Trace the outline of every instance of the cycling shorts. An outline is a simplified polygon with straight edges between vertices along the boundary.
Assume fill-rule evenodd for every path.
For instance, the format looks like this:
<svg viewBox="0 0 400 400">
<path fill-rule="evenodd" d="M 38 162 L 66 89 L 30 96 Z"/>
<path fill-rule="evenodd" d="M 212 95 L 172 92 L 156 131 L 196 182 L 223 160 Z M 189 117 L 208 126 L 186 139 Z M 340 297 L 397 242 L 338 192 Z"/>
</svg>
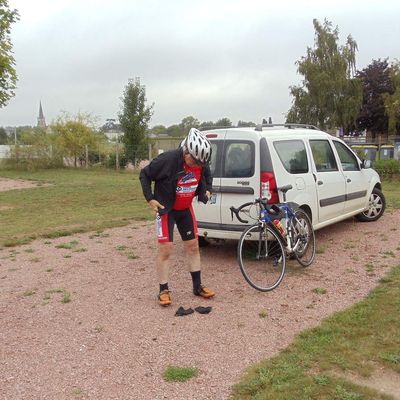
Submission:
<svg viewBox="0 0 400 400">
<path fill-rule="evenodd" d="M 156 219 L 156 226 L 158 241 L 160 243 L 169 242 L 173 242 L 173 236 L 175 223 L 183 241 L 191 240 L 197 238 L 198 236 L 197 224 L 192 206 L 188 208 L 183 210 L 172 210 L 165 214 L 159 215 L 157 212 Z"/>
</svg>

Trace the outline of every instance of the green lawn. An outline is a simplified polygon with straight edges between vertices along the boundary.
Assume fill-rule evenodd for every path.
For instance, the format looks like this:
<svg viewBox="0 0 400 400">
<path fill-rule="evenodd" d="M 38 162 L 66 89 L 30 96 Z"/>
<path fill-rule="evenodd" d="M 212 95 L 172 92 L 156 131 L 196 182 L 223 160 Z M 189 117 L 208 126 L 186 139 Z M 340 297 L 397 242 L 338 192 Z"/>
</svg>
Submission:
<svg viewBox="0 0 400 400">
<path fill-rule="evenodd" d="M 31 189 L 23 189 L 0 192 L 0 246 L 17 244 L 26 242 L 36 237 L 47 237 L 65 235 L 77 232 L 93 230 L 101 230 L 108 227 L 119 226 L 126 224 L 133 220 L 145 220 L 153 218 L 149 208 L 143 197 L 137 173 L 127 172 L 118 172 L 103 170 L 83 170 L 62 169 L 58 170 L 44 170 L 35 172 L 13 171 L 0 171 L 0 177 L 24 179 L 32 180 L 49 185 Z"/>
<path fill-rule="evenodd" d="M 400 209 L 400 179 L 393 179 L 391 180 L 384 180 L 382 183 L 383 192 L 385 196 L 387 202 L 387 206 L 389 210 L 392 209 Z"/>
<path fill-rule="evenodd" d="M 367 378 L 374 370 L 387 369 L 399 374 L 398 383 L 400 379 L 400 265 L 398 265 L 389 276 L 381 280 L 381 284 L 364 300 L 347 310 L 333 315 L 317 327 L 300 333 L 291 345 L 274 358 L 266 360 L 251 368 L 234 388 L 233 399 L 255 399 L 292 400 L 325 399 L 362 400 L 393 399 L 365 387 L 358 386 L 346 377 L 340 376 L 350 371 Z"/>
</svg>

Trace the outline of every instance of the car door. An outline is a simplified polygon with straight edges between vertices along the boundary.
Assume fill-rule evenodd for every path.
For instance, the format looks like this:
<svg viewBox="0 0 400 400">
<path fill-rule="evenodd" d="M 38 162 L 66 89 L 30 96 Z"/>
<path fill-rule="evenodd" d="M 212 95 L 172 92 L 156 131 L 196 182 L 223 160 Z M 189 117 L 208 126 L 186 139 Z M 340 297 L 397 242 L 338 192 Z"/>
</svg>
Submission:
<svg viewBox="0 0 400 400">
<path fill-rule="evenodd" d="M 322 223 L 331 219 L 342 215 L 344 211 L 346 196 L 346 187 L 345 178 L 337 163 L 330 141 L 323 139 L 313 139 L 309 141 L 313 158 L 315 173 L 314 171 L 318 201 L 318 222 Z"/>
<path fill-rule="evenodd" d="M 259 197 L 260 183 L 259 172 L 256 167 L 259 163 L 259 156 L 256 150 L 256 142 L 252 140 L 247 140 L 243 139 L 243 135 L 238 135 L 236 140 L 234 132 L 229 138 L 225 140 L 221 169 L 221 183 L 220 187 L 221 207 L 221 221 L 222 225 L 226 225 L 239 224 L 239 222 L 232 219 L 230 208 L 232 206 L 237 207 L 246 202 L 250 202 Z"/>
<path fill-rule="evenodd" d="M 213 184 L 212 195 L 209 202 L 206 204 L 200 202 L 195 199 L 193 203 L 194 210 L 199 228 L 210 228 L 211 225 L 221 225 L 221 196 L 220 192 L 221 180 L 221 165 L 224 142 L 225 131 L 220 131 L 216 139 L 210 139 L 212 150 L 212 154 L 210 164 L 210 168 L 213 179 Z"/>
<path fill-rule="evenodd" d="M 368 199 L 369 175 L 366 170 L 360 168 L 360 164 L 353 152 L 344 144 L 336 140 L 332 140 L 339 159 L 345 180 L 346 190 L 346 199 L 344 209 L 345 214 L 363 210 L 366 206 Z"/>
</svg>

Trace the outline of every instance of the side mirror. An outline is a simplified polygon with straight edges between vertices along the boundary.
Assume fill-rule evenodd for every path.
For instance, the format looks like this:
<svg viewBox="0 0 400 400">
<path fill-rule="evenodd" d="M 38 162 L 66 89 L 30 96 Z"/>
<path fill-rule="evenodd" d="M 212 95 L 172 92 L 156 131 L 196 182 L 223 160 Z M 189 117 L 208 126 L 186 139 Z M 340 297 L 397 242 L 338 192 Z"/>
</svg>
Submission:
<svg viewBox="0 0 400 400">
<path fill-rule="evenodd" d="M 362 160 L 361 168 L 362 167 L 364 169 L 371 168 L 371 161 L 369 160 L 363 159 L 365 160 Z"/>
</svg>

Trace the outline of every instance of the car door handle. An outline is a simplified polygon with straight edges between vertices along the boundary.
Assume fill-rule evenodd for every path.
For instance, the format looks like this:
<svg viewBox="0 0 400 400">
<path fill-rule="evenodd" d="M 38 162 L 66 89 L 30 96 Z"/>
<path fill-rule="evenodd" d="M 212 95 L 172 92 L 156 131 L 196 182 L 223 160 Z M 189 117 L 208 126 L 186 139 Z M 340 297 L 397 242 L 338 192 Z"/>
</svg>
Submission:
<svg viewBox="0 0 400 400">
<path fill-rule="evenodd" d="M 317 182 L 318 185 L 323 185 L 323 181 L 319 180 Z"/>
<path fill-rule="evenodd" d="M 346 183 L 348 183 L 352 182 L 351 181 L 350 177 L 349 179 L 348 177 L 346 181 L 348 182 Z"/>
</svg>

